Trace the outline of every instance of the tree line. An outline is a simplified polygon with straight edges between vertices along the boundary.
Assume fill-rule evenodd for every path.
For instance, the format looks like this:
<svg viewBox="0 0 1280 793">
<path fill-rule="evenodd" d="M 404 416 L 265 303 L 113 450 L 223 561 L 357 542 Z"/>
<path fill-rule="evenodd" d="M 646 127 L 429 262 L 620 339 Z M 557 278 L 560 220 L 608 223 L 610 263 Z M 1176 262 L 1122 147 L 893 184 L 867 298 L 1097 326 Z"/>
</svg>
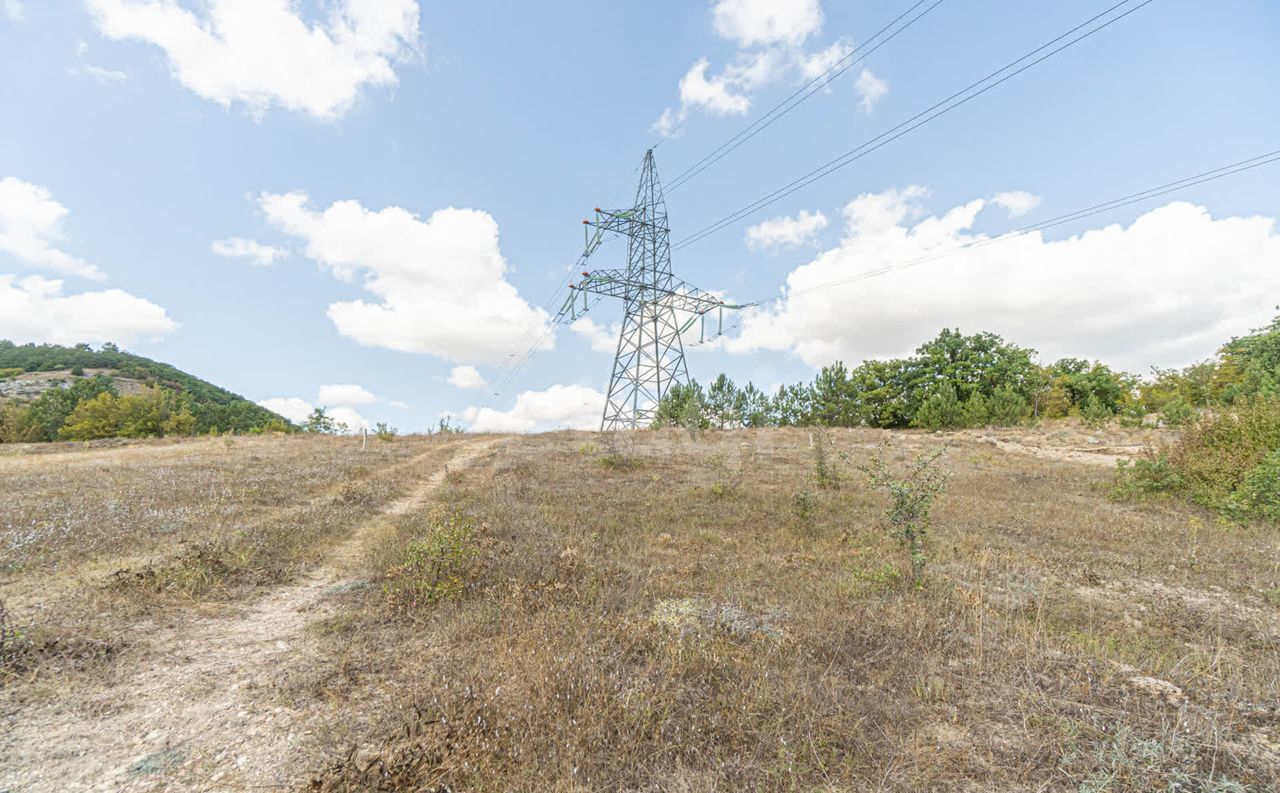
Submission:
<svg viewBox="0 0 1280 793">
<path fill-rule="evenodd" d="M 1181 369 L 1154 369 L 1147 379 L 1113 369 L 1100 362 L 1067 357 L 1045 366 L 1037 362 L 1037 351 L 1011 343 L 994 333 L 965 334 L 948 328 L 906 358 L 867 361 L 852 369 L 838 361 L 821 369 L 811 382 L 780 386 L 772 395 L 749 383 L 740 387 L 722 373 L 705 388 L 696 381 L 671 387 L 656 410 L 655 425 L 712 428 L 779 426 L 818 426 L 945 429 L 1011 425 L 1074 415 L 1095 426 L 1115 419 L 1132 426 L 1156 420 L 1166 426 L 1182 426 L 1197 418 L 1201 409 L 1228 406 L 1256 397 L 1275 398 L 1280 389 L 1280 319 L 1267 327 L 1226 343 L 1214 359 Z"/>
</svg>

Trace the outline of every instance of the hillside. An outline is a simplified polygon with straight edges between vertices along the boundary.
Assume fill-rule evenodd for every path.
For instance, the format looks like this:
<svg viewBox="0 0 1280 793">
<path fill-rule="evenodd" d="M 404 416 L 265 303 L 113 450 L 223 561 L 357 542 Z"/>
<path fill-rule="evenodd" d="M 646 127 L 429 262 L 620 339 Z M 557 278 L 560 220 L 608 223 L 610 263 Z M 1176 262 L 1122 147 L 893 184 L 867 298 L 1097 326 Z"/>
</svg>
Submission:
<svg viewBox="0 0 1280 793">
<path fill-rule="evenodd" d="M 0 455 L 0 608 L 7 606 L 11 640 L 0 667 L 0 708 L 8 731 L 0 742 L 0 789 L 419 791 L 1093 791 L 1273 792 L 1280 777 L 1280 724 L 1275 709 L 1280 626 L 1279 534 L 1269 525 L 1220 526 L 1213 514 L 1183 499 L 1113 500 L 1117 458 L 1175 437 L 1169 429 L 1084 427 L 1070 419 L 1041 426 L 935 434 L 909 430 L 776 428 L 703 432 L 559 433 L 529 436 L 407 436 L 363 446 L 357 439 L 305 434 Z M 913 585 L 910 552 L 892 534 L 891 500 L 864 472 L 880 458 L 897 477 L 942 446 L 950 484 L 938 495 L 924 549 L 922 582 Z"/>
<path fill-rule="evenodd" d="M 101 397 L 102 405 L 95 405 L 98 414 L 143 409 L 152 414 L 175 419 L 169 423 L 169 430 L 147 431 L 136 424 L 114 434 L 137 435 L 183 434 L 231 431 L 241 433 L 269 428 L 289 428 L 288 422 L 278 415 L 234 393 L 167 364 L 124 351 L 109 343 L 96 350 L 85 344 L 68 347 L 57 345 L 19 345 L 0 339 L 0 407 L 5 410 L 0 422 L 0 442 L 53 440 L 67 436 L 63 424 L 80 405 L 108 392 L 112 397 Z"/>
</svg>

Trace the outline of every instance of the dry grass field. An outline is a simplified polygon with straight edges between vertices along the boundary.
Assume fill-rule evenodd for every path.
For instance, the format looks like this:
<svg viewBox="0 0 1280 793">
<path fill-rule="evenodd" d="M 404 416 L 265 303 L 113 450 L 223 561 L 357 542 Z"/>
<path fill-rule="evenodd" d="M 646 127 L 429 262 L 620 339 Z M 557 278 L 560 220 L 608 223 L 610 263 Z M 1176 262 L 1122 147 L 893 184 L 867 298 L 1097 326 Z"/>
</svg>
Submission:
<svg viewBox="0 0 1280 793">
<path fill-rule="evenodd" d="M 8 608 L 0 685 L 0 790 L 794 791 L 1268 791 L 1280 780 L 1280 532 L 1227 525 L 1183 501 L 1120 503 L 1108 499 L 1115 459 L 1159 438 L 1154 430 L 1089 431 L 1068 423 L 1040 428 L 942 434 L 834 429 L 819 439 L 840 480 L 818 486 L 810 431 L 793 429 L 681 434 L 404 437 L 361 450 L 358 439 L 296 436 L 9 448 L 0 452 L 0 598 Z M 885 501 L 858 469 L 878 453 L 896 468 L 941 445 L 953 479 L 936 504 L 925 585 L 911 586 L 908 555 L 886 534 Z"/>
</svg>

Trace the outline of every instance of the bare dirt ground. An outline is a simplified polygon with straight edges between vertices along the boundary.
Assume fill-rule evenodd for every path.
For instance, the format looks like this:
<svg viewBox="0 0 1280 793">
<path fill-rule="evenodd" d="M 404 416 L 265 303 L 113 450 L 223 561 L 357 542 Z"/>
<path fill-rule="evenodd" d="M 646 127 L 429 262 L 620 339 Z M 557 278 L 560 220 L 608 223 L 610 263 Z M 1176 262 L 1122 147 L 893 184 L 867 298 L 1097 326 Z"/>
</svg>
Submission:
<svg viewBox="0 0 1280 793">
<path fill-rule="evenodd" d="M 0 790 L 26 791 L 223 789 L 236 790 L 285 785 L 289 780 L 274 777 L 272 772 L 289 766 L 288 756 L 298 743 L 296 715 L 281 707 L 263 707 L 256 694 L 288 671 L 298 656 L 305 657 L 306 625 L 331 613 L 325 594 L 351 585 L 349 570 L 363 543 L 392 519 L 418 507 L 445 478 L 445 467 L 427 468 L 429 452 L 404 464 L 421 479 L 411 492 L 389 504 L 329 551 L 324 562 L 301 578 L 227 614 L 184 622 L 173 629 L 158 629 L 147 637 L 149 661 L 118 685 L 77 702 L 68 697 L 17 714 L 0 743 Z M 463 467 L 493 445 L 493 441 L 472 441 L 448 461 L 454 468 Z M 151 448 L 144 454 L 166 453 Z"/>
</svg>

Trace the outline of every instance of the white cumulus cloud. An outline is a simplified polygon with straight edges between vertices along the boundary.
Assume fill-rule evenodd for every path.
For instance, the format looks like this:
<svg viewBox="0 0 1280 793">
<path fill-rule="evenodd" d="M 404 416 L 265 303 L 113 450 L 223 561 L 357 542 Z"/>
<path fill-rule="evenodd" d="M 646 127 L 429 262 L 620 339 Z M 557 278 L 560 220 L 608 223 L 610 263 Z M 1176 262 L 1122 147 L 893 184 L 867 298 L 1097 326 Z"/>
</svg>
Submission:
<svg viewBox="0 0 1280 793">
<path fill-rule="evenodd" d="M 379 399 L 371 392 L 358 384 L 324 384 L 318 388 L 318 401 L 322 404 L 348 407 L 375 403 Z"/>
<path fill-rule="evenodd" d="M 735 91 L 741 83 L 728 72 L 708 79 L 707 72 L 710 63 L 705 57 L 694 64 L 678 84 L 682 108 L 692 107 L 704 109 L 716 115 L 745 114 L 750 108 L 750 98 Z"/>
<path fill-rule="evenodd" d="M 868 69 L 862 69 L 858 79 L 854 85 L 860 97 L 860 102 L 864 110 L 869 113 L 873 111 L 874 107 L 889 91 L 888 83 L 879 78 Z"/>
<path fill-rule="evenodd" d="M 310 402 L 296 397 L 275 397 L 257 401 L 258 405 L 274 412 L 295 423 L 302 424 L 308 419 L 316 406 Z M 332 419 L 345 426 L 345 431 L 350 433 L 371 427 L 371 422 L 353 408 L 348 406 L 325 406 L 326 414 Z"/>
<path fill-rule="evenodd" d="M 621 332 L 621 323 L 614 323 L 607 327 L 597 323 L 589 317 L 581 317 L 570 324 L 570 330 L 587 340 L 593 351 L 614 354 L 617 350 L 618 339 Z"/>
<path fill-rule="evenodd" d="M 315 408 L 312 404 L 302 399 L 294 397 L 277 397 L 258 401 L 257 404 L 295 423 L 303 423 Z"/>
<path fill-rule="evenodd" d="M 846 236 L 839 244 L 792 271 L 787 278 L 788 296 L 772 307 L 747 313 L 741 333 L 723 346 L 733 354 L 769 349 L 789 351 L 814 368 L 839 359 L 849 362 L 906 354 L 947 326 L 970 332 L 991 330 L 1011 341 L 1038 349 L 1047 361 L 1066 356 L 1097 358 L 1141 374 L 1151 365 L 1180 366 L 1209 357 L 1224 340 L 1267 323 L 1274 314 L 1275 295 L 1280 293 L 1280 240 L 1274 219 L 1263 217 L 1212 218 L 1206 209 L 1180 201 L 1151 210 L 1127 226 L 1109 225 L 1060 240 L 1047 240 L 1038 232 L 993 244 L 960 250 L 939 260 L 828 288 L 831 282 L 986 240 L 971 229 L 986 200 L 973 200 L 938 215 L 925 213 L 920 203 L 927 191 L 912 189 L 860 196 L 846 207 Z"/>
<path fill-rule="evenodd" d="M 777 249 L 783 247 L 794 247 L 813 241 L 818 233 L 828 225 L 828 218 L 822 213 L 803 210 L 795 217 L 780 216 L 759 223 L 748 228 L 745 237 L 749 248 L 756 249 Z"/>
<path fill-rule="evenodd" d="M 743 47 L 776 43 L 799 44 L 810 35 L 819 31 L 823 23 L 823 14 L 819 0 L 717 0 L 712 9 L 714 27 L 718 35 L 736 42 Z"/>
<path fill-rule="evenodd" d="M 410 54 L 419 37 L 419 9 L 417 0 L 336 0 L 327 4 L 324 21 L 310 23 L 302 18 L 296 0 L 205 0 L 193 11 L 172 0 L 88 0 L 88 8 L 100 32 L 109 39 L 143 41 L 163 49 L 175 79 L 193 92 L 225 107 L 239 101 L 259 116 L 274 105 L 329 120 L 344 115 L 364 87 L 396 83 L 394 64 Z"/>
<path fill-rule="evenodd" d="M 650 129 L 665 137 L 678 135 L 691 111 L 701 111 L 716 115 L 743 115 L 751 109 L 751 92 L 787 74 L 799 74 L 807 78 L 814 76 L 848 53 L 850 45 L 840 42 L 820 51 L 809 53 L 802 46 L 807 38 L 821 29 L 824 18 L 819 0 L 719 0 L 712 7 L 713 26 L 718 35 L 736 43 L 738 50 L 728 65 L 717 73 L 712 69 L 710 59 L 703 57 L 696 61 L 679 81 L 679 106 L 665 109 Z"/>
<path fill-rule="evenodd" d="M 834 66 L 853 52 L 853 46 L 847 42 L 839 41 L 824 49 L 800 57 L 799 62 L 801 74 L 807 80 L 818 77 Z"/>
<path fill-rule="evenodd" d="M 1010 217 L 1021 217 L 1036 208 L 1042 202 L 1040 197 L 1025 191 L 1009 191 L 997 193 L 992 197 L 991 202 L 1005 209 Z"/>
<path fill-rule="evenodd" d="M 111 85 L 125 82 L 128 78 L 128 74 L 124 71 L 111 69 L 91 64 L 85 64 L 68 70 L 73 74 L 81 74 L 90 78 L 102 85 Z"/>
<path fill-rule="evenodd" d="M 269 266 L 279 259 L 288 256 L 287 251 L 281 248 L 262 244 L 254 240 L 238 237 L 233 237 L 227 239 L 214 241 L 211 245 L 211 249 L 214 254 L 227 258 L 243 258 L 247 259 L 256 266 Z"/>
<path fill-rule="evenodd" d="M 362 429 L 366 429 L 373 426 L 369 420 L 354 409 L 350 407 L 342 406 L 337 406 L 327 410 L 328 415 L 338 422 L 346 426 L 348 432 L 356 432 Z"/>
<path fill-rule="evenodd" d="M 363 287 L 376 299 L 338 302 L 329 306 L 328 315 L 340 333 L 364 345 L 432 355 L 457 362 L 501 363 L 507 353 L 531 337 L 542 339 L 540 349 L 551 349 L 553 337 L 542 332 L 549 318 L 544 310 L 530 306 L 506 278 L 507 264 L 499 249 L 497 221 L 485 211 L 451 208 L 436 210 L 426 221 L 399 206 L 372 211 L 351 200 L 337 202 L 322 211 L 310 207 L 305 192 L 261 195 L 260 204 L 269 223 L 286 233 L 306 241 L 305 252 L 341 280 L 352 281 L 361 275 Z"/>
<path fill-rule="evenodd" d="M 94 265 L 62 250 L 56 245 L 64 239 L 61 223 L 68 213 L 67 208 L 54 199 L 51 193 L 43 187 L 10 176 L 0 179 L 0 252 L 5 252 L 31 266 L 62 274 L 73 275 L 96 280 L 105 280 L 105 274 Z"/>
<path fill-rule="evenodd" d="M 543 391 L 527 391 L 518 395 L 514 407 L 506 412 L 490 408 L 468 407 L 462 416 L 471 432 L 500 432 L 523 433 L 562 429 L 591 430 L 599 427 L 605 399 L 605 394 L 588 387 L 576 385 L 555 385 Z"/>
<path fill-rule="evenodd" d="M 469 390 L 478 390 L 486 387 L 487 382 L 475 366 L 467 365 L 460 365 L 452 368 L 447 380 L 448 384 L 460 389 Z"/>
<path fill-rule="evenodd" d="M 9 274 L 0 276 L 0 336 L 22 344 L 29 342 L 63 344 L 112 342 L 127 345 L 139 340 L 158 340 L 179 327 L 161 306 L 119 289 L 63 294 L 63 281 L 34 276 L 22 278 Z"/>
</svg>

